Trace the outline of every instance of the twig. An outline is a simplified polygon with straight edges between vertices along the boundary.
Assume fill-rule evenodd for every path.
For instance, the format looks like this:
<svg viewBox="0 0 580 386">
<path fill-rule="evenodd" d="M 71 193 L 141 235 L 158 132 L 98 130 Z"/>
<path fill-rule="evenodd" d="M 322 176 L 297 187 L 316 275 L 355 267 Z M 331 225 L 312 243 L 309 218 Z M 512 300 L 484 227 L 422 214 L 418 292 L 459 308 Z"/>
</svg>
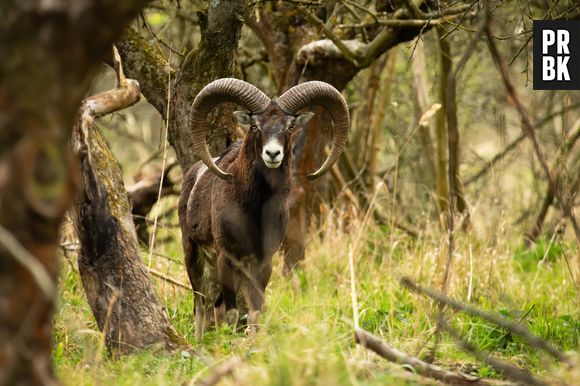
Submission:
<svg viewBox="0 0 580 386">
<path fill-rule="evenodd" d="M 525 235 L 524 242 L 528 247 L 534 243 L 542 231 L 543 225 L 549 209 L 554 199 L 555 194 L 559 187 L 558 186 L 565 168 L 567 158 L 570 154 L 570 150 L 574 147 L 575 143 L 580 137 L 580 120 L 578 124 L 570 131 L 573 131 L 569 138 L 564 141 L 559 150 L 559 154 L 552 169 L 552 174 L 553 182 L 548 184 L 547 190 L 543 200 L 542 205 L 534 223 Z"/>
<path fill-rule="evenodd" d="M 53 280 L 47 270 L 19 241 L 10 231 L 0 224 L 0 243 L 18 263 L 28 270 L 35 282 L 42 291 L 45 297 L 49 302 L 53 302 L 56 292 L 56 286 Z"/>
<path fill-rule="evenodd" d="M 506 155 L 512 151 L 525 139 L 527 135 L 526 133 L 522 133 L 515 139 L 511 142 L 501 151 L 494 156 L 491 160 L 487 162 L 485 166 L 472 176 L 463 184 L 467 186 L 473 183 L 482 177 L 490 171 L 494 165 L 503 159 Z"/>
<path fill-rule="evenodd" d="M 378 18 L 376 14 L 364 6 L 363 6 L 359 4 L 355 1 L 349 0 L 344 0 L 344 2 L 349 4 L 364 12 L 368 14 L 376 21 L 378 21 Z"/>
<path fill-rule="evenodd" d="M 156 41 L 160 43 L 172 52 L 177 55 L 183 59 L 186 56 L 181 53 L 168 44 L 160 38 L 158 36 L 150 27 L 147 22 L 144 14 L 142 13 L 141 12 L 141 16 L 143 23 L 143 24 L 147 30 L 153 37 Z M 160 49 L 161 53 L 164 53 L 161 51 Z M 170 65 L 170 63 L 167 64 Z"/>
<path fill-rule="evenodd" d="M 355 24 L 341 24 L 337 25 L 337 28 L 365 28 L 377 25 L 392 27 L 422 27 L 429 26 L 438 25 L 450 22 L 451 18 L 433 18 L 431 19 L 396 19 L 380 20 Z"/>
<path fill-rule="evenodd" d="M 168 130 L 170 120 L 169 115 L 171 104 L 171 74 L 172 73 L 168 72 L 167 87 L 167 94 L 166 115 L 164 131 L 162 161 L 162 168 L 157 198 L 156 202 L 159 202 L 162 196 L 164 178 L 166 173 L 170 170 L 166 170 L 167 154 Z M 152 255 L 155 244 L 155 240 L 157 228 L 158 214 L 156 213 L 154 220 L 153 228 L 149 245 L 149 249 L 148 268 L 151 268 L 151 263 Z M 171 60 L 171 51 L 170 53 L 168 62 L 172 61 Z"/>
<path fill-rule="evenodd" d="M 468 375 L 449 371 L 438 366 L 427 363 L 415 357 L 409 355 L 391 347 L 379 338 L 361 329 L 355 330 L 355 341 L 362 346 L 369 349 L 385 359 L 392 362 L 402 365 L 410 366 L 416 373 L 422 376 L 438 380 L 449 384 L 462 385 L 492 385 L 489 381 Z"/>
<path fill-rule="evenodd" d="M 361 62 L 361 58 L 348 48 L 341 39 L 332 32 L 332 30 L 327 27 L 324 22 L 315 15 L 307 10 L 303 8 L 299 8 L 299 11 L 303 14 L 313 23 L 320 28 L 327 38 L 332 41 L 344 56 L 353 63 L 356 67 L 363 67 L 363 63 Z"/>
<path fill-rule="evenodd" d="M 323 3 L 321 1 L 317 1 L 315 0 L 311 1 L 305 0 L 255 0 L 255 1 L 248 3 L 247 8 L 250 9 L 260 4 L 271 2 L 276 2 L 280 1 L 289 3 L 301 6 L 319 6 Z"/>
<path fill-rule="evenodd" d="M 469 11 L 478 1 L 479 0 L 475 0 L 464 9 L 459 21 L 455 24 L 454 22 L 454 27 L 452 28 L 444 34 L 440 39 L 444 39 L 457 29 L 461 24 L 465 17 Z"/>
<path fill-rule="evenodd" d="M 548 353 L 563 362 L 572 363 L 571 358 L 547 341 L 531 333 L 525 326 L 514 323 L 499 315 L 488 313 L 466 304 L 462 303 L 431 289 L 425 288 L 415 283 L 409 277 L 403 277 L 400 281 L 403 286 L 413 291 L 424 295 L 446 305 L 456 311 L 464 312 L 472 316 L 478 317 L 502 327 L 522 337 L 532 346 Z"/>
<path fill-rule="evenodd" d="M 536 131 L 525 108 L 521 102 L 514 86 L 509 77 L 507 67 L 497 48 L 494 40 L 488 36 L 488 44 L 493 57 L 501 76 L 507 92 L 513 101 L 520 116 L 525 129 L 532 142 L 534 151 L 548 180 L 549 184 L 555 187 L 555 196 L 561 204 L 563 211 L 569 219 L 572 224 L 578 242 L 580 242 L 580 230 L 574 214 L 568 202 L 564 200 L 559 189 L 555 185 L 556 181 L 550 172 L 548 165 L 542 152 L 535 134 Z M 491 28 L 488 22 L 486 26 L 486 32 L 491 35 Z"/>
<path fill-rule="evenodd" d="M 511 142 L 501 151 L 498 153 L 477 172 L 472 176 L 467 179 L 464 183 L 465 187 L 476 181 L 488 173 L 495 164 L 504 159 L 506 155 L 512 151 L 526 138 L 527 134 L 524 132 L 517 137 Z M 535 124 L 535 128 L 538 129 L 551 121 L 555 117 L 573 109 L 580 108 L 580 103 L 576 103 L 568 107 L 552 113 L 543 118 Z"/>
<path fill-rule="evenodd" d="M 162 273 L 158 271 L 153 268 L 147 268 L 148 272 L 149 272 L 153 275 L 164 280 L 164 281 L 168 282 L 185 289 L 190 290 L 192 289 L 190 285 L 185 284 L 178 280 Z"/>
<path fill-rule="evenodd" d="M 225 377 L 231 375 L 235 371 L 237 367 L 241 365 L 244 361 L 240 356 L 236 356 L 227 360 L 220 365 L 216 367 L 212 374 L 211 374 L 206 378 L 195 383 L 196 386 L 212 386 L 216 385 Z"/>
<path fill-rule="evenodd" d="M 524 385 L 545 386 L 546 384 L 533 376 L 529 371 L 520 369 L 496 358 L 490 356 L 490 353 L 482 352 L 473 345 L 461 337 L 462 336 L 444 321 L 442 328 L 457 341 L 460 347 L 465 351 L 469 352 L 478 359 L 488 364 L 507 378 Z"/>
<path fill-rule="evenodd" d="M 161 5 L 154 4 L 150 4 L 149 3 L 148 8 L 156 10 L 166 12 L 164 13 L 170 14 L 170 13 L 182 19 L 190 22 L 194 24 L 198 24 L 199 20 L 195 17 L 188 14 L 175 8 L 174 8 L 170 10 L 165 7 Z"/>
</svg>

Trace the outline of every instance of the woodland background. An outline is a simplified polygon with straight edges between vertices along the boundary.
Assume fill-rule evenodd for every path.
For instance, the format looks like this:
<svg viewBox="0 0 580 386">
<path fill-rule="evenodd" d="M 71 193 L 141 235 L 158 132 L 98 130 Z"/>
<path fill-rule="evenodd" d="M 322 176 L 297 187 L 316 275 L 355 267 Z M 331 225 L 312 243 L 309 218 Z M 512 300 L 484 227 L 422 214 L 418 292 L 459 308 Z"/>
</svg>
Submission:
<svg viewBox="0 0 580 386">
<path fill-rule="evenodd" d="M 0 3 L 0 342 L 0 384 L 128 384 L 396 384 L 471 383 L 577 384 L 580 380 L 580 263 L 578 214 L 580 174 L 580 93 L 576 91 L 532 91 L 532 19 L 579 19 L 580 13 L 576 0 L 518 1 L 425 1 L 421 0 L 143 1 L 132 0 L 8 1 Z M 182 173 L 195 161 L 186 119 L 196 92 L 215 78 L 241 77 L 274 97 L 301 81 L 328 81 L 344 94 L 352 116 L 349 146 L 330 174 L 314 184 L 304 177 L 322 162 L 332 130 L 325 112 L 316 107 L 316 118 L 296 134 L 290 231 L 276 261 L 262 327 L 254 337 L 222 326 L 206 334 L 202 342 L 194 341 L 193 299 L 183 264 L 176 208 Z M 222 105 L 210 118 L 209 142 L 215 155 L 244 134 L 231 117 L 236 106 Z M 411 290 L 416 283 L 513 323 L 504 325 L 431 300 Z M 365 331 L 407 354 L 391 363 L 354 342 Z M 455 373 L 473 374 L 477 381 L 440 375 L 427 362 Z M 130 101 L 123 106 L 101 93 L 115 88 Z M 101 112 L 87 109 L 87 101 L 101 101 L 105 107 Z M 534 342 L 517 328 L 523 327 L 543 339 Z M 113 42 L 120 56 L 111 54 Z"/>
</svg>

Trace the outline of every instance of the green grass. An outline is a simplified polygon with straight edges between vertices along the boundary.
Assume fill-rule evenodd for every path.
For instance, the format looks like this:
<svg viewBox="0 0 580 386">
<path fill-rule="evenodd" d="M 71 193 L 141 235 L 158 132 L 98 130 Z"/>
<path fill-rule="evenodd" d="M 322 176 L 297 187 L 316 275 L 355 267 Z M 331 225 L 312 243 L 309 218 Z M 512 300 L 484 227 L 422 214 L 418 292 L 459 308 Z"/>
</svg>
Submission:
<svg viewBox="0 0 580 386">
<path fill-rule="evenodd" d="M 314 236 L 309 244 L 307 262 L 292 280 L 281 275 L 280 259 L 276 258 L 274 275 L 267 291 L 267 304 L 260 331 L 251 338 L 225 327 L 206 333 L 202 343 L 194 340 L 192 293 L 152 278 L 174 325 L 201 356 L 189 356 L 182 353 L 144 352 L 115 359 L 109 359 L 85 298 L 79 277 L 70 264 L 63 263 L 60 281 L 60 300 L 55 322 L 56 331 L 53 354 L 57 374 L 65 385 L 177 385 L 204 378 L 213 366 L 235 355 L 246 358 L 233 377 L 223 379 L 224 385 L 353 385 L 426 384 L 430 382 L 382 359 L 354 344 L 348 251 L 352 236 L 361 224 L 346 225 L 329 217 L 322 236 Z M 557 243 L 558 251 L 550 241 L 539 242 L 537 249 L 527 253 L 506 237 L 496 244 L 458 234 L 449 289 L 451 296 L 486 310 L 500 313 L 517 322 L 521 320 L 531 331 L 547 339 L 565 351 L 578 351 L 580 339 L 580 298 L 568 268 L 578 269 L 578 249 L 574 243 Z M 356 287 L 361 327 L 379 336 L 397 349 L 422 357 L 432 346 L 432 336 L 437 317 L 437 307 L 427 299 L 409 292 L 397 283 L 400 276 L 407 275 L 428 286 L 439 288 L 445 261 L 445 240 L 429 234 L 416 241 L 382 227 L 369 225 L 355 259 Z M 494 325 L 462 314 L 450 314 L 450 321 L 470 342 L 513 364 L 527 368 L 544 379 L 562 378 L 573 384 L 580 379 L 578 372 L 566 371 L 549 357 L 527 346 L 521 339 Z M 463 369 L 484 377 L 500 377 L 493 369 L 459 350 L 452 339 L 444 335 L 437 351 L 436 363 L 451 369 Z M 182 264 L 178 230 L 164 227 L 158 236 L 167 240 L 155 249 L 169 258 L 154 257 L 153 264 L 157 269 L 187 283 Z"/>
</svg>

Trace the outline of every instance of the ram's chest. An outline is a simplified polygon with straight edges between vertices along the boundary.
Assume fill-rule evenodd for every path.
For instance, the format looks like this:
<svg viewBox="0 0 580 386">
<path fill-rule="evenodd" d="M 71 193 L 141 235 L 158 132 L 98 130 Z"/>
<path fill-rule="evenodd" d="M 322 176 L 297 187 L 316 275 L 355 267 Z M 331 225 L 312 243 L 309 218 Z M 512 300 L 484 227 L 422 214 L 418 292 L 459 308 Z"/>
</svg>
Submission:
<svg viewBox="0 0 580 386">
<path fill-rule="evenodd" d="M 288 210 L 279 197 L 272 197 L 257 207 L 251 208 L 232 207 L 230 211 L 224 211 L 215 225 L 218 236 L 218 242 L 227 253 L 243 261 L 256 259 L 260 261 L 273 255 L 279 247 L 286 233 L 288 218 Z"/>
</svg>

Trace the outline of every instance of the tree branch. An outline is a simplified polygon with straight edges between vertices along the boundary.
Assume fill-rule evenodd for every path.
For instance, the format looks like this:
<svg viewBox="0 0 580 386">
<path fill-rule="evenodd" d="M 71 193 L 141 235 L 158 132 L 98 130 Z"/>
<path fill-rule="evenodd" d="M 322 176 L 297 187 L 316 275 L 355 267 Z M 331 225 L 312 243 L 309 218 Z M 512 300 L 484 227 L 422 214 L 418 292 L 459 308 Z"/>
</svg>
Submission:
<svg viewBox="0 0 580 386">
<path fill-rule="evenodd" d="M 529 371 L 520 369 L 491 356 L 489 352 L 482 352 L 473 345 L 461 337 L 459 333 L 444 321 L 441 326 L 443 329 L 457 341 L 461 349 L 470 353 L 479 360 L 488 364 L 507 378 L 523 385 L 546 386 L 546 384 L 533 376 Z"/>
<path fill-rule="evenodd" d="M 502 327 L 523 338 L 532 346 L 548 353 L 564 363 L 573 363 L 570 357 L 545 340 L 533 334 L 523 325 L 514 323 L 499 315 L 487 313 L 472 306 L 462 303 L 431 289 L 425 288 L 415 283 L 409 277 L 403 277 L 400 281 L 403 286 L 413 291 L 424 295 L 438 302 L 446 305 L 456 311 L 464 312 L 472 316 L 478 317 Z"/>
<path fill-rule="evenodd" d="M 169 70 L 172 74 L 174 70 L 170 68 L 168 63 L 161 57 L 139 33 L 132 28 L 128 28 L 123 38 L 116 43 L 123 63 L 124 68 L 130 78 L 139 80 L 142 92 L 149 103 L 155 107 L 164 118 L 166 114 L 167 82 Z"/>
<path fill-rule="evenodd" d="M 314 24 L 319 27 L 329 40 L 331 40 L 344 56 L 344 57 L 352 62 L 355 66 L 360 67 L 366 67 L 363 61 L 362 63 L 360 56 L 355 53 L 354 51 L 350 50 L 348 46 L 344 44 L 344 42 L 333 33 L 331 29 L 326 26 L 325 23 L 312 13 L 303 8 L 298 8 L 302 14 L 303 14 Z"/>
<path fill-rule="evenodd" d="M 564 200 L 559 189 L 555 185 L 556 181 L 552 175 L 538 142 L 536 135 L 536 131 L 525 108 L 521 102 L 514 86 L 509 77 L 508 70 L 505 62 L 501 56 L 493 38 L 491 38 L 491 27 L 489 22 L 486 26 L 486 30 L 488 37 L 488 44 L 493 57 L 501 76 L 507 92 L 514 103 L 522 121 L 524 129 L 532 142 L 534 151 L 548 180 L 549 184 L 555 187 L 555 196 L 561 204 L 563 212 L 569 219 L 572 224 L 578 242 L 580 242 L 580 228 L 577 222 L 573 211 L 569 202 Z"/>
<path fill-rule="evenodd" d="M 452 372 L 435 365 L 430 364 L 409 355 L 391 347 L 379 338 L 361 329 L 355 329 L 355 341 L 362 346 L 369 349 L 385 359 L 392 362 L 402 365 L 406 365 L 411 367 L 413 371 L 422 376 L 438 380 L 447 384 L 462 385 L 492 385 L 489 381 L 468 375 Z"/>
<path fill-rule="evenodd" d="M 19 263 L 29 272 L 38 286 L 42 291 L 48 301 L 52 302 L 56 293 L 56 287 L 55 283 L 46 269 L 36 258 L 36 257 L 29 252 L 8 229 L 1 225 L 0 226 L 0 245 L 10 253 L 13 257 Z"/>
<path fill-rule="evenodd" d="M 195 383 L 196 386 L 212 386 L 216 385 L 225 377 L 232 374 L 243 362 L 242 358 L 238 356 L 234 356 L 224 362 L 220 365 L 216 367 L 212 374 L 211 374 L 206 378 Z"/>
</svg>

